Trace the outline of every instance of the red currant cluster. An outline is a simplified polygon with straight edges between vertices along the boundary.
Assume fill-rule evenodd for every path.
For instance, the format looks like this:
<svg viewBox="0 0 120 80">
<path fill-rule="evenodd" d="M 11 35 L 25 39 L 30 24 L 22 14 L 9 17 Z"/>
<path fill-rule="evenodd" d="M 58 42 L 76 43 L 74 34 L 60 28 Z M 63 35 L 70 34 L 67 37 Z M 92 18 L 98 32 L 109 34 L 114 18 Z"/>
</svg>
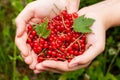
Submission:
<svg viewBox="0 0 120 80">
<path fill-rule="evenodd" d="M 50 32 L 49 36 L 45 39 L 42 37 L 37 35 L 37 33 L 35 29 L 33 28 L 36 26 L 32 26 L 30 25 L 27 27 L 28 35 L 27 43 L 30 45 L 33 50 L 38 56 L 37 61 L 40 62 L 45 61 L 43 60 L 48 60 L 63 61 L 68 60 L 68 62 L 73 58 L 76 56 L 83 54 L 84 50 L 85 52 L 86 39 L 86 35 L 81 33 L 75 32 L 73 29 L 73 25 L 75 17 L 76 18 L 78 18 L 78 14 L 76 12 L 71 14 L 68 14 L 66 10 L 63 10 L 60 15 L 58 15 L 55 17 L 51 19 L 49 19 L 48 23 L 48 27 L 47 27 L 50 31 Z"/>
</svg>

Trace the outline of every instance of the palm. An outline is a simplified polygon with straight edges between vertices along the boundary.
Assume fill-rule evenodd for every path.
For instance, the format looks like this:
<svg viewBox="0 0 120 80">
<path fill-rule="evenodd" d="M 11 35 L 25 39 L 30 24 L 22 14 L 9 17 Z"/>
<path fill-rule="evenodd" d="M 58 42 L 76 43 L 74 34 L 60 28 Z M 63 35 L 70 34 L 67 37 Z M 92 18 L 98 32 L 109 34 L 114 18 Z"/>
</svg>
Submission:
<svg viewBox="0 0 120 80">
<path fill-rule="evenodd" d="M 42 67 L 42 70 L 46 70 L 54 72 L 62 73 L 63 72 L 70 71 L 82 68 L 88 66 L 93 59 L 97 56 L 104 50 L 105 42 L 105 31 L 103 27 L 105 26 L 96 18 L 96 19 L 95 23 L 91 26 L 92 32 L 93 33 L 88 34 L 87 37 L 87 49 L 83 54 L 83 55 L 78 56 L 73 59 L 70 63 L 66 62 L 62 62 L 58 61 L 60 62 L 52 61 L 45 61 L 42 63 L 36 65 L 36 68 L 38 71 L 41 70 L 41 65 L 45 68 L 43 69 Z M 76 66 L 73 66 L 74 65 Z"/>
<path fill-rule="evenodd" d="M 36 23 L 40 21 L 42 19 L 40 18 L 49 17 L 53 17 L 58 14 L 59 14 L 61 10 L 66 9 L 69 11 L 67 12 L 74 12 L 78 10 L 78 5 L 74 6 L 76 7 L 71 6 L 74 4 L 78 4 L 77 3 L 77 0 L 70 2 L 66 0 L 56 0 L 58 1 L 52 0 L 37 0 L 39 1 L 35 1 L 31 3 L 27 6 L 26 7 L 24 10 L 28 10 L 28 12 L 26 13 L 29 13 L 24 15 L 28 16 L 27 15 L 29 16 L 26 20 L 30 22 L 31 22 L 31 21 Z M 70 6 L 71 2 L 73 4 Z M 72 7 L 72 9 L 68 9 L 71 8 Z"/>
<path fill-rule="evenodd" d="M 24 8 L 22 12 L 20 13 L 16 19 L 17 32 L 15 40 L 16 44 L 18 48 L 21 52 L 21 54 L 23 57 L 26 63 L 29 64 L 31 69 L 34 69 L 36 64 L 37 64 L 37 60 L 36 59 L 37 55 L 35 55 L 34 51 L 31 50 L 30 45 L 29 47 L 26 43 L 27 37 L 26 26 L 29 24 L 35 24 L 40 23 L 41 19 L 47 16 L 47 17 L 51 17 L 50 18 L 55 16 L 55 15 L 60 13 L 60 10 L 66 9 L 66 6 L 69 12 L 71 11 L 73 12 L 77 10 L 78 9 L 78 5 L 76 5 L 76 3 L 80 0 L 76 0 L 72 1 L 72 3 L 73 1 L 72 6 L 74 2 L 75 4 L 76 6 L 72 8 L 73 9 L 69 11 L 69 9 L 70 5 L 68 0 L 56 0 L 58 1 L 54 0 L 38 0 L 33 2 L 32 2 Z"/>
<path fill-rule="evenodd" d="M 98 21 L 96 20 L 94 24 L 93 25 L 92 27 L 91 25 L 92 33 L 88 34 L 87 37 L 87 49 L 84 55 L 85 57 L 84 56 L 84 61 L 82 62 L 86 63 L 93 60 L 96 56 L 97 56 L 104 50 L 105 42 L 105 31 L 103 27 L 104 25 Z"/>
</svg>

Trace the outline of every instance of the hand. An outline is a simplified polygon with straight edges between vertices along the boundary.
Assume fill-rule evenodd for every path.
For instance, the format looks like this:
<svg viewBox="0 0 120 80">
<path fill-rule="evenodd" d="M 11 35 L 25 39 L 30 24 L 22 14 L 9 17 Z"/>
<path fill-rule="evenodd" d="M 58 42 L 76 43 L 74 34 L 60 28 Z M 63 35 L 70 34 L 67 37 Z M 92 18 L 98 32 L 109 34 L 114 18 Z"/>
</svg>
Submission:
<svg viewBox="0 0 120 80">
<path fill-rule="evenodd" d="M 36 0 L 38 1 L 34 1 L 28 4 L 18 16 L 17 15 L 16 22 L 17 30 L 15 40 L 16 44 L 18 48 L 21 52 L 21 54 L 27 64 L 29 64 L 31 69 L 34 69 L 35 68 L 35 64 L 37 63 L 36 59 L 37 55 L 35 55 L 35 53 L 31 50 L 30 46 L 26 44 L 27 36 L 26 30 L 26 26 L 29 24 L 33 24 L 40 23 L 41 19 L 47 16 L 47 17 L 51 17 L 50 18 L 55 16 L 55 15 L 60 13 L 59 10 L 59 9 L 62 10 L 67 8 L 68 12 L 76 12 L 78 9 L 79 4 L 79 0 L 56 0 L 58 1 L 54 0 Z"/>
<path fill-rule="evenodd" d="M 36 65 L 36 70 L 34 72 L 38 73 L 43 70 L 46 70 L 58 73 L 62 73 L 64 72 L 71 71 L 86 67 L 91 63 L 91 61 L 103 51 L 105 47 L 105 38 L 106 26 L 109 26 L 105 23 L 107 22 L 105 21 L 107 17 L 104 17 L 103 14 L 102 9 L 103 11 L 104 6 L 100 4 L 97 4 L 95 5 L 81 9 L 78 13 L 80 16 L 84 14 L 87 15 L 85 16 L 91 18 L 95 19 L 95 20 L 94 24 L 90 27 L 92 29 L 92 33 L 88 34 L 87 37 L 87 41 L 86 50 L 82 55 L 75 57 L 69 64 L 67 61 L 63 62 L 59 61 L 55 62 L 57 61 L 47 60 L 45 61 Z M 44 66 L 44 68 L 45 69 L 41 68 L 41 64 L 43 68 Z"/>
</svg>

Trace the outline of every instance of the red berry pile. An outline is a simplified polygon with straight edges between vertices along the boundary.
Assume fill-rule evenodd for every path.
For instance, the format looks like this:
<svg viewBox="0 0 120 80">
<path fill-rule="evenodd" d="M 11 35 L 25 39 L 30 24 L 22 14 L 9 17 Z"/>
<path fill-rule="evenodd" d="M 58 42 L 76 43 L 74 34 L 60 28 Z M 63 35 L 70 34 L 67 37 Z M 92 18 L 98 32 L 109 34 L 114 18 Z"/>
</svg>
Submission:
<svg viewBox="0 0 120 80">
<path fill-rule="evenodd" d="M 67 11 L 65 10 L 63 10 L 60 15 L 58 15 L 55 17 L 51 19 L 46 19 L 48 20 L 47 29 L 50 30 L 49 36 L 46 37 L 48 38 L 43 38 L 43 37 L 38 35 L 36 30 L 36 26 L 29 25 L 27 28 L 28 36 L 27 42 L 31 47 L 35 53 L 36 54 L 38 55 L 37 59 L 38 63 L 43 61 L 46 60 L 64 61 L 67 60 L 68 62 L 76 56 L 83 54 L 84 50 L 85 52 L 86 38 L 86 34 L 81 33 L 77 32 L 76 33 L 73 29 L 74 19 L 78 18 L 78 14 L 76 12 L 71 14 L 67 13 Z M 44 23 L 45 19 L 41 22 Z"/>
</svg>

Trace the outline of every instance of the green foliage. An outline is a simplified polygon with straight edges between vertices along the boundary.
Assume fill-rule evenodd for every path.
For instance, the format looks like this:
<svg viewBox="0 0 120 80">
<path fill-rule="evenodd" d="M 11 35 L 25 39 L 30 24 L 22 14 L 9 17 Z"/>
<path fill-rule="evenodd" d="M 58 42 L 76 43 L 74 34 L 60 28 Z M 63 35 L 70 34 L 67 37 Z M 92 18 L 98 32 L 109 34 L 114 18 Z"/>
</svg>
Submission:
<svg viewBox="0 0 120 80">
<path fill-rule="evenodd" d="M 39 24 L 35 26 L 35 29 L 37 33 L 39 36 L 40 37 L 42 37 L 46 39 L 49 35 L 50 34 L 50 30 L 46 28 L 48 27 L 48 21 L 46 19 L 46 21 L 42 23 L 39 25 Z"/>
<path fill-rule="evenodd" d="M 58 80 L 78 80 L 81 76 L 85 70 L 86 69 L 82 69 L 78 70 L 70 72 L 65 73 L 60 76 Z"/>
<path fill-rule="evenodd" d="M 29 80 L 28 76 L 24 76 L 23 79 L 24 80 Z"/>
<path fill-rule="evenodd" d="M 0 80 L 90 80 L 120 80 L 120 40 L 120 27 L 118 27 L 112 28 L 107 31 L 106 38 L 106 44 L 105 51 L 96 58 L 91 64 L 91 65 L 84 69 L 82 69 L 75 71 L 62 74 L 58 74 L 50 72 L 44 72 L 37 75 L 36 75 L 28 68 L 28 64 L 27 66 L 22 59 L 19 52 L 16 47 L 14 42 L 15 34 L 16 29 L 14 21 L 16 17 L 20 12 L 27 4 L 27 3 L 33 1 L 31 0 L 0 0 Z M 81 0 L 81 5 L 82 7 L 90 5 L 98 2 L 102 0 Z"/>
<path fill-rule="evenodd" d="M 104 0 L 80 0 L 81 2 L 80 6 L 81 4 L 80 8 L 83 7 L 84 7 L 94 4 L 98 2 L 102 1 Z"/>
<path fill-rule="evenodd" d="M 21 59 L 20 54 L 16 47 L 14 42 L 15 34 L 15 27 L 14 20 L 15 18 L 18 14 L 24 7 L 25 5 L 23 4 L 24 2 L 24 0 L 23 1 L 21 0 L 22 1 L 18 0 L 0 0 L 0 38 L 1 36 L 0 41 L 0 45 L 1 43 L 0 48 L 0 80 L 21 80 L 20 77 L 22 77 L 22 73 L 21 75 L 17 69 L 18 68 L 17 66 L 17 62 L 20 61 L 21 61 L 21 62 L 23 65 L 22 61 L 22 57 Z M 27 1 L 25 1 L 25 2 L 27 5 Z"/>
<path fill-rule="evenodd" d="M 95 20 L 90 18 L 86 18 L 85 15 L 83 15 L 74 20 L 74 22 L 73 27 L 74 31 L 83 33 L 87 33 L 91 32 L 90 26 L 94 23 Z"/>
</svg>

